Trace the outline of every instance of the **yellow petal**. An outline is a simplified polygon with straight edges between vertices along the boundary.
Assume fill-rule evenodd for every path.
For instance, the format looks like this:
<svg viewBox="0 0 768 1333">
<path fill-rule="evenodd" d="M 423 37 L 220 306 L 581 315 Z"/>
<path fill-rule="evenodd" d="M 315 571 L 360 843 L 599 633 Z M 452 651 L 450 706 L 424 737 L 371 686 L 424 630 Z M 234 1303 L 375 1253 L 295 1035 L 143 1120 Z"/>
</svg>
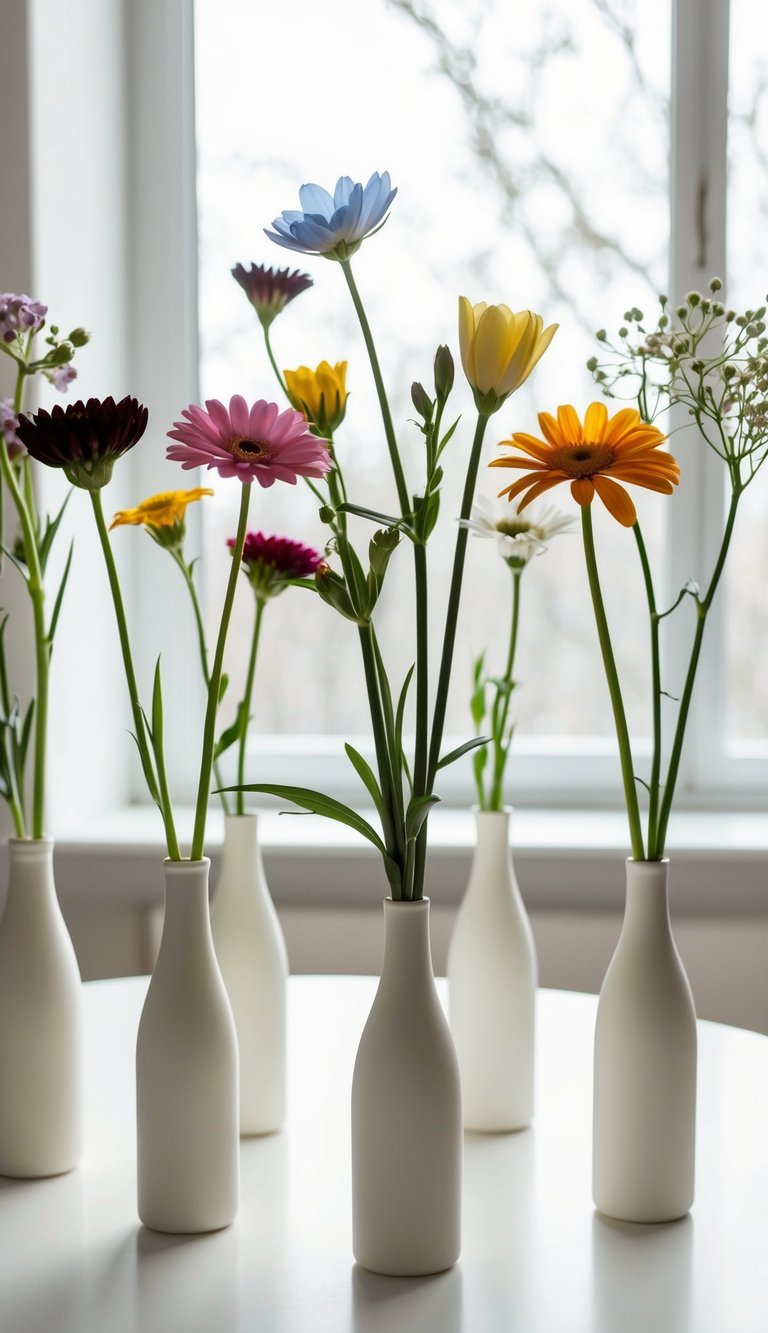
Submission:
<svg viewBox="0 0 768 1333">
<path fill-rule="evenodd" d="M 562 435 L 567 444 L 577 444 L 583 442 L 583 436 L 581 422 L 574 408 L 570 405 L 560 405 L 557 411 L 558 424 Z"/>
<path fill-rule="evenodd" d="M 472 346 L 474 338 L 475 326 L 474 308 L 467 297 L 459 296 L 459 335 L 461 359 L 464 372 L 471 385 L 474 381 L 474 367 L 472 357 Z"/>
<path fill-rule="evenodd" d="M 489 306 L 482 315 L 476 329 L 474 344 L 474 358 L 476 378 L 473 386 L 483 393 L 499 391 L 509 354 L 510 330 L 509 323 L 503 312 L 496 306 Z"/>
</svg>

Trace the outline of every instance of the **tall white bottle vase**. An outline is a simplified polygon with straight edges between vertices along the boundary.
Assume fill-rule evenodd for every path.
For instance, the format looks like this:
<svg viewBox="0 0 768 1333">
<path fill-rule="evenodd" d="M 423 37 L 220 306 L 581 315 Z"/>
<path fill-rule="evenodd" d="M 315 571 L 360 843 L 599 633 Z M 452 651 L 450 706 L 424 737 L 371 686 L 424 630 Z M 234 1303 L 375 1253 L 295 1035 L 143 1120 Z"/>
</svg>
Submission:
<svg viewBox="0 0 768 1333">
<path fill-rule="evenodd" d="M 626 906 L 621 936 L 600 992 L 595 1037 L 593 1157 L 593 1197 L 597 1209 L 608 1216 L 630 1222 L 660 1223 L 684 1216 L 692 1204 L 694 1192 L 697 1041 L 695 1011 L 690 986 L 672 936 L 668 906 L 668 862 L 637 862 L 628 860 Z"/>
<path fill-rule="evenodd" d="M 538 975 L 537 958 L 530 923 L 517 882 L 509 844 L 510 810 L 490 812 L 476 810 L 476 844 L 468 886 L 458 913 L 448 955 L 450 1020 L 461 1071 L 465 1129 L 482 1132 L 516 1131 L 529 1125 L 533 1117 L 534 1083 L 535 1001 Z"/>
<path fill-rule="evenodd" d="M 385 952 L 380 982 L 357 1054 L 352 1089 L 353 1250 L 356 1260 L 370 1271 L 397 1276 L 428 1275 L 453 1266 L 460 1253 L 462 1138 L 460 1073 L 451 1035 L 434 985 L 429 938 L 429 900 L 399 902 L 385 899 Z"/>
<path fill-rule="evenodd" d="M 0 927 L 0 1174 L 23 1179 L 63 1174 L 75 1168 L 81 1156 L 83 1135 L 81 982 L 74 950 L 58 904 L 53 875 L 53 839 L 9 839 L 9 875 L 7 899 Z"/>
<path fill-rule="evenodd" d="M 194 1233 L 221 1229 L 231 1223 L 237 1213 L 239 1190 L 239 1104 L 237 1039 L 231 1008 L 217 962 L 211 934 L 208 893 L 209 859 L 165 863 L 165 917 L 159 954 L 142 1012 L 137 1041 L 137 1111 L 138 1213 L 145 1226 L 166 1233 Z"/>
<path fill-rule="evenodd" d="M 282 1126 L 286 1110 L 286 996 L 288 957 L 279 919 L 268 890 L 258 838 L 257 814 L 226 815 L 222 872 L 212 901 L 211 916 L 215 949 L 235 1019 L 240 1053 L 240 1131 L 242 1136 L 272 1133 Z"/>
</svg>

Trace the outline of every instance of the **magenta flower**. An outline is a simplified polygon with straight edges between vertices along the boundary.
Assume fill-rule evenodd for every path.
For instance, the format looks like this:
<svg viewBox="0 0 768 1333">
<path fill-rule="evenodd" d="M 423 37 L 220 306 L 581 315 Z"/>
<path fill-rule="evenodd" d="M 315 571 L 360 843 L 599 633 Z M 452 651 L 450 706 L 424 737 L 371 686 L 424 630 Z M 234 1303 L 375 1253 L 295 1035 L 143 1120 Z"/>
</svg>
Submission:
<svg viewBox="0 0 768 1333">
<path fill-rule="evenodd" d="M 243 483 L 258 481 L 262 487 L 270 487 L 277 479 L 295 485 L 298 476 L 319 478 L 331 468 L 331 460 L 324 442 L 310 433 L 303 414 L 292 409 L 281 411 L 276 404 L 259 399 L 250 409 L 243 396 L 235 395 L 230 399 L 229 410 L 219 400 L 206 400 L 206 410 L 194 405 L 183 411 L 184 421 L 176 422 L 167 436 L 179 442 L 167 448 L 167 459 L 179 462 L 185 470 L 200 466 L 216 469 L 222 477 L 236 477 Z"/>
<path fill-rule="evenodd" d="M 256 596 L 264 600 L 280 593 L 290 580 L 311 578 L 324 562 L 323 557 L 310 547 L 280 536 L 267 536 L 260 532 L 249 532 L 246 536 L 242 559 L 242 565 Z M 230 537 L 227 542 L 230 549 L 234 549 L 235 539 Z"/>
<path fill-rule="evenodd" d="M 14 409 L 13 399 L 8 397 L 0 399 L 0 434 L 4 438 L 10 458 L 14 458 L 23 451 L 23 445 L 16 432 L 19 426 L 19 418 Z"/>
<path fill-rule="evenodd" d="M 239 263 L 231 269 L 232 275 L 244 291 L 264 328 L 268 328 L 274 319 L 294 298 L 313 285 L 313 279 L 297 270 L 277 269 L 252 263 L 249 270 Z"/>
<path fill-rule="evenodd" d="M 48 307 L 34 300 L 26 294 L 2 293 L 0 297 L 0 337 L 7 343 L 12 343 L 21 333 L 39 330 L 42 325 Z"/>
</svg>

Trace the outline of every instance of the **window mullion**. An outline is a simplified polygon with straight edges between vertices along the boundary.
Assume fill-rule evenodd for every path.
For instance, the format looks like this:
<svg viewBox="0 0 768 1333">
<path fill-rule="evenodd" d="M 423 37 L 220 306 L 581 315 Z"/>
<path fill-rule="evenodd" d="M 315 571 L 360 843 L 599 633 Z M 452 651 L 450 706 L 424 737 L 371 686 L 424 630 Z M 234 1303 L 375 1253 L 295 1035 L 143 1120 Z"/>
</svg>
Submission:
<svg viewBox="0 0 768 1333">
<path fill-rule="evenodd" d="M 675 0 L 673 11 L 671 139 L 671 218 L 670 295 L 673 309 L 690 290 L 706 291 L 711 276 L 726 277 L 727 91 L 728 85 L 729 0 Z M 668 592 L 671 598 L 692 577 L 705 586 L 715 561 L 723 526 L 724 480 L 722 464 L 692 429 L 683 430 L 690 420 L 684 412 L 672 418 L 672 449 L 681 464 L 683 482 L 671 505 L 667 566 Z M 689 791 L 711 783 L 722 747 L 724 654 L 722 596 L 710 613 L 690 719 L 679 785 Z M 679 697 L 688 661 L 693 631 L 692 608 L 684 607 L 666 622 L 663 688 Z"/>
</svg>

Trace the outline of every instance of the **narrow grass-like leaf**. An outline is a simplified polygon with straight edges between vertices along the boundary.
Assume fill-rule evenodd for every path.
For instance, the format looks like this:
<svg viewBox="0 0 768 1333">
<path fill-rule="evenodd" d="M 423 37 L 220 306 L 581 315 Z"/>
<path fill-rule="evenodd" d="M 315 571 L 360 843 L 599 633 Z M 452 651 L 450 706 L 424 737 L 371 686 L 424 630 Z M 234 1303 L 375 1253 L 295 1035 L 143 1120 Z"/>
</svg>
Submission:
<svg viewBox="0 0 768 1333">
<path fill-rule="evenodd" d="M 55 518 L 47 521 L 44 533 L 39 544 L 39 557 L 41 572 L 45 573 L 48 560 L 52 546 L 73 491 L 70 488 Z"/>
<path fill-rule="evenodd" d="M 292 802 L 308 812 L 332 819 L 347 826 L 359 833 L 375 846 L 383 856 L 387 855 L 385 845 L 374 828 L 358 813 L 342 803 L 317 791 L 293 786 L 270 784 L 245 784 L 241 787 L 233 786 L 221 789 L 226 792 L 234 792 L 240 790 L 245 792 L 267 794 Z"/>
<path fill-rule="evenodd" d="M 134 732 L 130 731 L 129 733 L 134 741 L 138 751 L 146 784 L 152 799 L 156 805 L 160 808 L 160 802 L 154 773 L 145 758 L 145 751 Z"/>
<path fill-rule="evenodd" d="M 74 539 L 70 544 L 69 551 L 59 587 L 52 610 L 47 636 L 48 644 L 52 646 L 61 607 L 71 568 L 74 548 Z"/>
<path fill-rule="evenodd" d="M 440 802 L 440 798 L 435 795 L 424 795 L 411 798 L 406 811 L 406 836 L 409 840 L 417 837 L 422 826 L 434 805 Z"/>
<path fill-rule="evenodd" d="M 380 816 L 382 812 L 382 795 L 376 778 L 370 766 L 361 754 L 353 747 L 349 743 L 345 743 L 345 751 L 356 772 L 361 779 L 369 793 Z"/>
<path fill-rule="evenodd" d="M 481 735 L 470 739 L 454 749 L 440 759 L 437 765 L 438 770 L 446 767 L 468 752 L 488 744 L 492 741 L 492 737 Z"/>
<path fill-rule="evenodd" d="M 3 554 L 7 557 L 16 568 L 25 582 L 29 582 L 29 575 L 26 565 L 20 561 L 11 549 L 3 545 L 2 550 Z"/>
<path fill-rule="evenodd" d="M 23 778 L 30 738 L 31 737 L 33 720 L 35 709 L 35 702 L 33 698 L 29 703 L 19 737 L 18 744 L 18 757 L 17 770 L 20 779 Z"/>
<path fill-rule="evenodd" d="M 415 668 L 415 663 L 412 664 L 407 673 L 399 695 L 395 719 L 395 731 L 396 741 L 399 751 L 402 752 L 402 738 L 404 719 L 404 714 L 409 688 Z"/>
</svg>

